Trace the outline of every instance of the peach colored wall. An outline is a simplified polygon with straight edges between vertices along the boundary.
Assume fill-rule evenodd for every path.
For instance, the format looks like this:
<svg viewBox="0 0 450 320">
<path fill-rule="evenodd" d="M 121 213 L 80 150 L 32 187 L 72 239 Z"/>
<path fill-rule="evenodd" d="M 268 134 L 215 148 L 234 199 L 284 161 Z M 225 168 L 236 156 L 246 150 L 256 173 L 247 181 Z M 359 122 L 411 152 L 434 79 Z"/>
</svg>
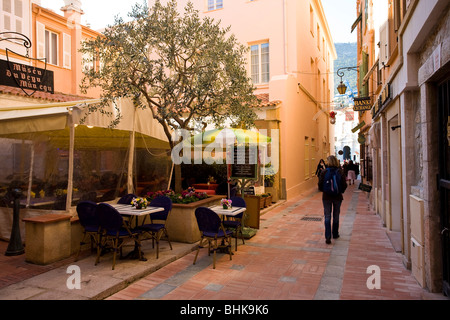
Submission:
<svg viewBox="0 0 450 320">
<path fill-rule="evenodd" d="M 70 22 L 74 19 L 69 19 L 50 10 L 46 9 L 34 4 L 32 7 L 32 21 L 31 25 L 32 29 L 33 52 L 33 56 L 37 58 L 37 47 L 36 24 L 37 21 L 45 25 L 46 29 L 58 34 L 58 65 L 47 64 L 47 69 L 54 71 L 54 81 L 55 91 L 67 94 L 79 95 L 94 98 L 100 97 L 100 90 L 96 89 L 90 89 L 86 95 L 82 94 L 79 87 L 83 75 L 82 70 L 81 52 L 78 52 L 81 47 L 81 43 L 82 39 L 96 37 L 100 34 L 76 23 Z M 71 65 L 70 69 L 63 67 L 63 32 L 71 36 Z M 37 66 L 43 68 L 44 64 L 38 61 Z"/>
<path fill-rule="evenodd" d="M 330 109 L 331 96 L 334 92 L 333 73 L 333 62 L 336 57 L 334 46 L 324 15 L 320 0 L 299 1 L 295 0 L 257 0 L 253 1 L 243 0 L 223 0 L 223 9 L 207 11 L 207 0 L 193 0 L 194 5 L 201 13 L 218 21 L 220 20 L 223 27 L 231 26 L 231 31 L 240 43 L 248 46 L 260 42 L 269 42 L 270 50 L 270 71 L 271 81 L 267 84 L 257 85 L 256 93 L 269 93 L 270 101 L 279 100 L 283 103 L 279 106 L 280 134 L 280 162 L 281 178 L 286 179 L 286 193 L 288 199 L 306 190 L 316 187 L 317 178 L 311 175 L 320 159 L 334 149 L 334 138 L 327 114 Z M 314 150 L 310 147 L 310 165 L 305 169 L 305 137 L 316 140 Z M 313 33 L 310 26 L 310 11 L 312 7 L 314 14 Z M 187 0 L 178 0 L 179 9 L 182 13 Z M 320 50 L 317 45 L 317 23 L 320 28 Z M 324 57 L 322 36 L 326 44 Z M 150 7 L 155 0 L 149 0 Z M 300 89 L 299 82 L 305 90 Z M 322 144 L 326 141 L 325 150 Z M 311 67 L 311 59 L 315 63 Z M 308 171 L 308 178 L 304 177 Z"/>
</svg>

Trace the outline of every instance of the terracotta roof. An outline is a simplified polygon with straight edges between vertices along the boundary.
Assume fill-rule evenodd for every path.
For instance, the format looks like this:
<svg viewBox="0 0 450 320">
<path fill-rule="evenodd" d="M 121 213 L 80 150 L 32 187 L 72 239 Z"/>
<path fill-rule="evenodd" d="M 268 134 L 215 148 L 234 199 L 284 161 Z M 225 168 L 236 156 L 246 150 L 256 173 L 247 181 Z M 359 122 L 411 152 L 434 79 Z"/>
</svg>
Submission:
<svg viewBox="0 0 450 320">
<path fill-rule="evenodd" d="M 20 88 L 12 87 L 8 86 L 0 85 L 0 93 L 26 97 L 51 101 L 58 102 L 79 101 L 77 100 L 89 99 L 90 97 L 81 96 L 56 92 L 54 94 L 43 92 L 37 91 L 31 96 L 26 95 Z M 280 100 L 269 101 L 269 93 L 264 93 L 262 94 L 257 94 L 256 96 L 261 102 L 259 107 L 265 107 L 276 106 L 282 103 Z"/>
<path fill-rule="evenodd" d="M 89 97 L 75 95 L 56 92 L 54 94 L 38 91 L 36 91 L 33 95 L 29 96 L 22 91 L 22 89 L 8 86 L 0 85 L 0 93 L 26 97 L 30 98 L 39 99 L 57 102 L 61 102 L 76 101 L 85 99 L 89 99 Z"/>
<path fill-rule="evenodd" d="M 256 96 L 260 101 L 261 99 L 260 107 L 265 107 L 276 106 L 282 103 L 282 101 L 278 100 L 270 101 L 269 99 L 269 95 L 268 93 L 264 93 L 262 94 L 257 94 Z"/>
</svg>

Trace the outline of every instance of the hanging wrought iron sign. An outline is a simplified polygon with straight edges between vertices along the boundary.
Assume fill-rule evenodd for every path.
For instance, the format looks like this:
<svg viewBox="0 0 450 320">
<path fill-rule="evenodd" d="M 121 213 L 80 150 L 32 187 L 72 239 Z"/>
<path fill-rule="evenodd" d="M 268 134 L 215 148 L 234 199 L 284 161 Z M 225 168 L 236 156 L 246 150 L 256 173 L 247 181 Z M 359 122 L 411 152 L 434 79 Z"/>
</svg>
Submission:
<svg viewBox="0 0 450 320">
<path fill-rule="evenodd" d="M 23 46 L 27 49 L 27 53 L 25 56 L 6 48 L 6 56 L 7 60 L 0 59 L 0 85 L 20 88 L 26 95 L 31 96 L 37 91 L 52 93 L 54 93 L 54 78 L 53 71 L 47 70 L 47 66 L 46 59 L 36 59 L 28 57 L 28 51 L 31 46 L 31 42 L 25 35 L 13 32 L 0 33 L 2 36 L 6 35 L 6 37 L 0 39 L 0 41 L 9 40 L 23 41 Z M 44 62 L 44 69 L 33 66 L 11 61 L 10 56 L 9 58 L 10 53 L 23 57 L 32 61 L 39 61 Z"/>
<path fill-rule="evenodd" d="M 358 124 L 355 128 L 352 129 L 352 132 L 355 133 L 359 130 L 365 126 L 365 121 L 362 121 L 362 122 Z"/>
</svg>

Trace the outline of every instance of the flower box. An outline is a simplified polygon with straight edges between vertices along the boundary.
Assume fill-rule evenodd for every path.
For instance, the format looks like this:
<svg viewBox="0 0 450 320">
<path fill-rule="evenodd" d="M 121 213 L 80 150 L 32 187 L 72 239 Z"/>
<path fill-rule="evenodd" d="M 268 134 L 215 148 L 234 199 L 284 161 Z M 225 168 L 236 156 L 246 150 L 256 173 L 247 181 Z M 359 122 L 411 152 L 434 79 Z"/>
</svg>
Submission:
<svg viewBox="0 0 450 320">
<path fill-rule="evenodd" d="M 195 209 L 202 206 L 205 207 L 209 207 L 215 205 L 220 205 L 220 201 L 226 196 L 214 195 L 202 200 L 187 204 L 179 204 L 175 203 L 172 205 L 172 209 L 168 217 L 166 224 L 169 236 L 171 241 L 187 243 L 194 243 L 200 240 L 201 237 L 197 222 L 195 215 Z"/>
</svg>

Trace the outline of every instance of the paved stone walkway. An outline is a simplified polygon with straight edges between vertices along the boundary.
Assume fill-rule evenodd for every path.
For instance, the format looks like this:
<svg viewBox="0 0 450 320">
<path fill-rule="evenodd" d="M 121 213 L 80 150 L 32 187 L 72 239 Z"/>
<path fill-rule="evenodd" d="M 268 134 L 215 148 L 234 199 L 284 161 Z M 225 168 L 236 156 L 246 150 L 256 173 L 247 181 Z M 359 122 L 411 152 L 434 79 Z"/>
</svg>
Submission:
<svg viewBox="0 0 450 320">
<path fill-rule="evenodd" d="M 246 241 L 244 246 L 241 241 L 231 260 L 228 255 L 218 254 L 216 269 L 212 269 L 212 256 L 207 255 L 206 249 L 201 249 L 197 263 L 193 265 L 195 251 L 136 282 L 107 299 L 112 300 L 148 299 L 177 300 L 348 300 L 374 299 L 397 300 L 421 300 L 424 292 L 410 272 L 403 266 L 400 255 L 394 250 L 380 219 L 368 206 L 367 194 L 358 190 L 354 185 L 349 187 L 342 205 L 341 214 L 340 238 L 332 241 L 332 245 L 327 245 L 324 240 L 323 214 L 321 193 L 313 192 L 288 201 L 272 210 L 261 217 L 261 228 L 253 238 Z M 368 268 L 374 265 L 380 267 L 381 288 L 369 289 L 367 283 L 372 273 L 368 273 Z"/>
<path fill-rule="evenodd" d="M 177 300 L 201 303 L 210 300 L 226 302 L 240 300 L 278 301 L 317 300 L 449 300 L 439 294 L 431 294 L 421 288 L 408 269 L 403 266 L 401 254 L 394 249 L 380 218 L 370 209 L 366 193 L 359 191 L 353 184 L 345 193 L 341 211 L 340 238 L 327 245 L 324 238 L 323 213 L 321 194 L 315 190 L 266 209 L 261 217 L 261 228 L 253 238 L 246 240 L 244 245 L 240 241 L 231 261 L 228 255 L 218 253 L 216 269 L 212 269 L 212 257 L 207 254 L 206 249 L 201 249 L 197 263 L 193 265 L 195 244 L 173 243 L 173 250 L 169 250 L 166 241 L 161 243 L 160 258 L 156 259 L 150 240 L 144 243 L 143 248 L 148 261 L 122 260 L 117 263 L 115 270 L 111 270 L 112 255 L 106 253 L 99 265 L 94 265 L 95 257 L 88 250 L 82 253 L 79 261 L 74 262 L 74 256 L 47 266 L 39 266 L 25 262 L 25 255 L 13 257 L 0 255 L 0 300 L 106 300 L 172 301 Z M 67 267 L 75 264 L 81 271 L 81 288 L 75 291 L 67 286 L 68 275 Z M 380 287 L 368 288 L 377 284 L 372 277 L 373 267 L 378 268 Z M 0 250 L 5 252 L 8 243 L 0 241 Z"/>
</svg>

